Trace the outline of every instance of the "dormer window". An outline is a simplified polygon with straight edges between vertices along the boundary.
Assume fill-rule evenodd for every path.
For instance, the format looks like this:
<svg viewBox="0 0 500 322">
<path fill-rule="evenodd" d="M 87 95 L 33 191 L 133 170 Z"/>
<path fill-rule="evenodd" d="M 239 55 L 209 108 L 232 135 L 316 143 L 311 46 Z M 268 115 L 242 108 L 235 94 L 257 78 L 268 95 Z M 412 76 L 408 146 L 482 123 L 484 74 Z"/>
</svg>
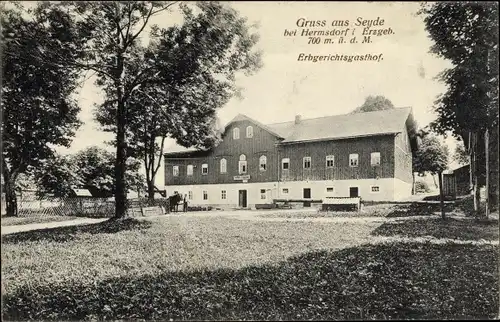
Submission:
<svg viewBox="0 0 500 322">
<path fill-rule="evenodd" d="M 234 128 L 233 131 L 233 139 L 237 140 L 238 139 L 240 138 L 240 132 L 239 128 Z"/>
<path fill-rule="evenodd" d="M 248 126 L 246 129 L 246 137 L 248 138 L 252 138 L 253 136 L 253 128 L 252 126 Z"/>
</svg>

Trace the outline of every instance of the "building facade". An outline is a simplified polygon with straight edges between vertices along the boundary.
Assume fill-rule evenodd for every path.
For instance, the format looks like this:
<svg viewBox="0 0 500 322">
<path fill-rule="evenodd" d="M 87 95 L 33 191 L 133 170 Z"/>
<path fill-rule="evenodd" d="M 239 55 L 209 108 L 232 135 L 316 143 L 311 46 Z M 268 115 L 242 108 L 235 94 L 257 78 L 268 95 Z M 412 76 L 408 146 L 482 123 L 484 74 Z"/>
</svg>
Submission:
<svg viewBox="0 0 500 322">
<path fill-rule="evenodd" d="M 411 195 L 412 171 L 412 151 L 416 150 L 415 127 L 410 107 L 390 110 L 307 119 L 296 117 L 295 121 L 266 125 L 240 114 L 225 127 L 221 143 L 209 151 L 190 151 L 165 154 L 165 188 L 169 196 L 176 191 L 187 196 L 191 205 L 207 205 L 224 208 L 251 208 L 258 204 L 272 203 L 274 199 L 299 200 L 322 200 L 327 197 L 339 197 L 360 196 L 363 200 L 384 201 L 399 200 Z"/>
</svg>

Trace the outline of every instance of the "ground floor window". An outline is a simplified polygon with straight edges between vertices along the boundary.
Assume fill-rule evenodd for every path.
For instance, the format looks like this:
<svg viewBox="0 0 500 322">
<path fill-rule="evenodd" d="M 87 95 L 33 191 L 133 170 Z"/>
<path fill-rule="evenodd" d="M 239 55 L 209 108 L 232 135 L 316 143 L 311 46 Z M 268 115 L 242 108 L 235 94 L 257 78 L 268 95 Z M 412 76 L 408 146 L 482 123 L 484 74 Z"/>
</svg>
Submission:
<svg viewBox="0 0 500 322">
<path fill-rule="evenodd" d="M 188 191 L 188 199 L 191 200 L 193 199 L 193 192 L 192 191 Z"/>
<path fill-rule="evenodd" d="M 203 200 L 208 200 L 208 192 L 207 191 L 203 191 Z"/>
<path fill-rule="evenodd" d="M 334 188 L 332 187 L 327 187 L 326 190 L 328 193 L 333 193 L 334 192 Z"/>
<path fill-rule="evenodd" d="M 283 194 L 288 194 L 289 193 L 289 189 L 287 188 L 283 188 L 282 191 Z"/>
<path fill-rule="evenodd" d="M 265 191 L 265 189 L 261 189 L 260 192 L 261 199 L 267 199 L 266 189 Z"/>
<path fill-rule="evenodd" d="M 221 193 L 221 199 L 224 200 L 226 199 L 227 195 L 226 190 L 222 190 Z"/>
<path fill-rule="evenodd" d="M 371 192 L 379 192 L 380 191 L 380 187 L 378 186 L 372 186 L 371 188 Z"/>
</svg>

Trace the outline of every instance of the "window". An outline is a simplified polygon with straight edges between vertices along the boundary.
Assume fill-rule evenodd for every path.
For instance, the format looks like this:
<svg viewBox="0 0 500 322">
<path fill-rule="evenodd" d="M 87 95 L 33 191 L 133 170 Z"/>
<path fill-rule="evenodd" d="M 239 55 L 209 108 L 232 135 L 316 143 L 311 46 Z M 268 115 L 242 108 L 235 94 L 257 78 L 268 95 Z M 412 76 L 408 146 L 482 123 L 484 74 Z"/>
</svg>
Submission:
<svg viewBox="0 0 500 322">
<path fill-rule="evenodd" d="M 290 165 L 290 160 L 289 158 L 286 158 L 282 159 L 282 169 L 284 170 L 288 170 Z"/>
<path fill-rule="evenodd" d="M 380 165 L 381 161 L 381 159 L 380 152 L 375 152 L 371 153 L 371 166 L 376 166 Z"/>
<path fill-rule="evenodd" d="M 235 139 L 235 140 L 240 138 L 240 132 L 239 128 L 234 128 L 233 131 L 233 139 Z"/>
<path fill-rule="evenodd" d="M 179 176 L 179 166 L 173 166 L 173 176 Z"/>
<path fill-rule="evenodd" d="M 187 168 L 187 174 L 188 176 L 192 176 L 193 174 L 193 165 L 188 165 Z"/>
<path fill-rule="evenodd" d="M 326 158 L 326 166 L 327 168 L 331 168 L 334 167 L 334 156 L 332 155 L 327 155 Z"/>
<path fill-rule="evenodd" d="M 259 167 L 260 171 L 266 171 L 267 163 L 267 157 L 264 155 L 262 155 L 259 159 Z"/>
<path fill-rule="evenodd" d="M 310 169 L 311 167 L 311 157 L 304 157 L 303 160 L 303 165 L 304 169 Z"/>
<path fill-rule="evenodd" d="M 227 195 L 226 190 L 221 190 L 221 198 L 222 200 L 226 200 Z"/>
<path fill-rule="evenodd" d="M 227 171 L 227 160 L 224 158 L 220 160 L 220 173 L 226 173 Z"/>
<path fill-rule="evenodd" d="M 203 191 L 203 200 L 208 200 L 208 192 L 207 191 Z"/>
<path fill-rule="evenodd" d="M 350 154 L 349 157 L 349 161 L 350 167 L 358 167 L 358 154 Z"/>
<path fill-rule="evenodd" d="M 263 200 L 267 198 L 266 190 L 264 189 L 260 189 L 260 195 L 261 197 L 259 198 Z"/>
<path fill-rule="evenodd" d="M 288 194 L 289 193 L 289 189 L 287 188 L 283 188 L 282 191 L 283 194 Z"/>
<path fill-rule="evenodd" d="M 372 186 L 371 188 L 371 192 L 375 193 L 380 191 L 380 187 L 378 186 Z"/>
<path fill-rule="evenodd" d="M 202 175 L 207 175 L 208 173 L 208 164 L 202 164 Z"/>
<path fill-rule="evenodd" d="M 243 153 L 239 158 L 239 164 L 238 169 L 239 167 L 239 172 L 240 174 L 244 174 L 247 173 L 247 164 L 246 157 Z"/>
<path fill-rule="evenodd" d="M 248 126 L 246 129 L 246 137 L 248 138 L 252 138 L 253 136 L 253 128 L 252 126 Z"/>
<path fill-rule="evenodd" d="M 327 187 L 326 189 L 327 193 L 333 193 L 334 192 L 334 188 L 332 187 Z"/>
<path fill-rule="evenodd" d="M 188 199 L 191 200 L 193 199 L 193 192 L 192 191 L 188 191 Z"/>
</svg>

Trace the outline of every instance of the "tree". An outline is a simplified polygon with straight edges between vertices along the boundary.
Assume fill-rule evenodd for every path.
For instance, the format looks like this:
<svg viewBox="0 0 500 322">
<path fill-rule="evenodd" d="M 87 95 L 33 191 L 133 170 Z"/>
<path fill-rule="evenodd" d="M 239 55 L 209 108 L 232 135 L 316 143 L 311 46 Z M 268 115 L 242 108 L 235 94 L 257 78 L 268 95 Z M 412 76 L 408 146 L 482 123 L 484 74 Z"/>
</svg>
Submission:
<svg viewBox="0 0 500 322">
<path fill-rule="evenodd" d="M 67 197 L 72 195 L 72 189 L 82 184 L 77 167 L 71 161 L 70 157 L 55 154 L 49 159 L 44 161 L 35 171 L 35 179 L 38 186 L 38 195 L 44 195 L 48 193 L 52 194 L 57 197 Z"/>
<path fill-rule="evenodd" d="M 358 113 L 376 111 L 388 109 L 392 109 L 395 107 L 394 106 L 390 100 L 385 97 L 381 95 L 374 96 L 370 95 L 371 96 L 366 97 L 365 102 L 359 107 L 355 109 L 352 113 Z"/>
<path fill-rule="evenodd" d="M 456 145 L 455 151 L 453 157 L 454 160 L 461 165 L 465 165 L 469 164 L 469 155 L 466 150 L 463 144 L 464 143 L 460 144 L 460 143 Z"/>
<path fill-rule="evenodd" d="M 80 124 L 77 115 L 80 109 L 70 95 L 78 85 L 79 70 L 72 67 L 72 63 L 81 57 L 77 50 L 82 38 L 69 23 L 69 16 L 63 11 L 57 8 L 48 12 L 43 2 L 36 9 L 25 11 L 20 4 L 9 7 L 4 7 L 0 14 L 2 29 L 2 49 L 3 53 L 2 66 L 3 73 L 2 86 L 2 99 L 3 121 L 1 125 L 2 135 L 2 174 L 5 181 L 6 207 L 8 216 L 17 216 L 16 182 L 20 175 L 30 173 L 52 155 L 51 145 L 69 146 L 71 140 Z M 61 55 L 65 57 L 64 61 L 57 59 Z"/>
<path fill-rule="evenodd" d="M 441 206 L 441 210 L 442 218 L 445 219 L 444 204 L 444 200 L 442 184 L 442 172 L 448 168 L 449 154 L 448 147 L 440 142 L 438 138 L 431 134 L 426 134 L 422 139 L 419 148 L 413 156 L 413 171 L 419 173 L 419 175 L 424 175 L 425 173 L 429 173 L 434 176 L 438 175 Z"/>
<path fill-rule="evenodd" d="M 189 9 L 191 4 L 181 5 L 185 21 L 190 21 L 191 17 L 200 17 L 191 21 L 203 23 L 199 25 L 192 25 L 194 34 L 186 34 L 184 28 L 164 30 L 150 24 L 152 17 L 171 8 L 176 2 L 157 1 L 153 2 L 138 1 L 134 2 L 114 2 L 63 2 L 57 5 L 47 4 L 49 8 L 62 7 L 72 19 L 72 26 L 76 26 L 85 41 L 76 49 L 84 56 L 73 66 L 94 71 L 97 78 L 96 83 L 105 93 L 105 106 L 116 111 L 113 124 L 115 134 L 116 155 L 115 174 L 116 185 L 115 202 L 116 206 L 115 217 L 123 217 L 126 212 L 125 176 L 128 147 L 127 136 L 130 132 L 128 110 L 134 96 L 141 88 L 153 83 L 165 83 L 174 84 L 174 89 L 181 91 L 183 85 L 202 78 L 206 82 L 210 77 L 234 80 L 233 70 L 244 69 L 254 63 L 259 56 L 246 48 L 252 47 L 254 38 L 242 37 L 239 33 L 246 22 L 233 10 L 227 9 L 225 5 L 214 2 L 197 3 L 197 13 Z M 147 31 L 149 26 L 151 30 L 150 38 L 159 38 L 159 52 L 149 52 L 141 42 Z M 198 110 L 194 114 L 203 118 L 208 111 Z M 164 41 L 169 35 L 173 36 L 175 43 Z M 167 46 L 181 46 L 184 50 L 176 50 Z M 160 71 L 157 67 L 165 68 L 171 72 Z M 183 63 L 170 65 L 170 61 Z M 66 57 L 62 55 L 58 58 L 64 61 Z M 177 57 L 178 54 L 185 54 L 185 57 Z M 173 67 L 181 67 L 177 71 Z M 198 129 L 194 127 L 193 134 Z M 154 62 L 163 62 L 158 65 Z"/>
<path fill-rule="evenodd" d="M 66 156 L 59 156 L 57 155 L 44 164 L 45 165 L 36 171 L 36 175 L 37 181 L 43 193 L 52 193 L 56 196 L 61 197 L 66 197 L 71 196 L 73 188 L 82 188 L 90 190 L 92 194 L 104 197 L 112 196 L 116 189 L 116 184 L 114 178 L 115 155 L 101 148 L 93 146 L 80 151 L 75 154 Z M 139 174 L 140 162 L 129 157 L 127 165 L 127 174 L 125 184 L 126 189 L 135 189 L 144 185 L 144 180 L 143 176 Z"/>
<path fill-rule="evenodd" d="M 153 200 L 155 176 L 161 164 L 165 139 L 174 138 L 180 146 L 208 149 L 216 145 L 220 138 L 216 124 L 216 110 L 221 107 L 238 92 L 235 82 L 236 73 L 241 72 L 249 75 L 261 66 L 260 54 L 252 50 L 258 39 L 257 35 L 250 33 L 246 20 L 238 16 L 237 11 L 218 3 L 197 3 L 199 14 L 195 14 L 189 5 L 181 6 L 184 19 L 182 26 L 175 26 L 162 30 L 153 27 L 153 40 L 148 47 L 140 49 L 141 53 L 131 62 L 136 70 L 149 70 L 156 78 L 142 82 L 141 86 L 128 101 L 127 112 L 127 129 L 128 145 L 127 154 L 142 160 L 146 171 L 146 178 L 149 198 Z M 96 118 L 106 131 L 116 132 L 114 117 L 117 111 L 112 102 L 106 102 L 97 109 Z"/>
<path fill-rule="evenodd" d="M 420 12 L 424 17 L 426 28 L 434 42 L 431 52 L 450 61 L 454 66 L 442 72 L 440 79 L 448 86 L 447 91 L 436 100 L 435 107 L 438 117 L 432 124 L 433 129 L 438 133 L 444 135 L 450 132 L 456 137 L 462 139 L 470 155 L 476 215 L 479 210 L 479 190 L 481 173 L 485 175 L 485 186 L 489 186 L 489 173 L 487 169 L 491 165 L 498 167 L 498 155 L 492 155 L 492 160 L 488 160 L 487 151 L 491 150 L 489 136 L 498 132 L 498 4 L 493 2 L 487 3 L 447 3 L 424 4 Z M 498 141 L 492 144 L 497 145 Z M 498 199 L 498 189 L 496 193 Z"/>
</svg>

